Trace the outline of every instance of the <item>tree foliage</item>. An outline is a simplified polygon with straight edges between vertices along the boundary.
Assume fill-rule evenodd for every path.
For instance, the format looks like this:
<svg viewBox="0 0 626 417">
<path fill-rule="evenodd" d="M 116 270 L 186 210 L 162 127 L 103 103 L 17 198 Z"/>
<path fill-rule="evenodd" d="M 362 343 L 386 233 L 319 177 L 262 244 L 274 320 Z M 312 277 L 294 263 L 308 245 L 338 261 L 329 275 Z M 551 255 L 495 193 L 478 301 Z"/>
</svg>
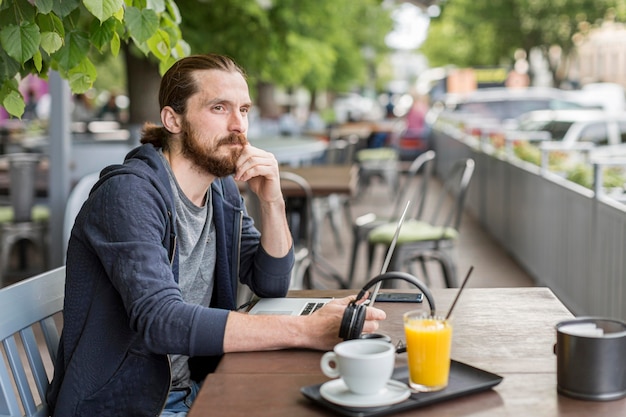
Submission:
<svg viewBox="0 0 626 417">
<path fill-rule="evenodd" d="M 72 90 L 76 93 L 85 92 L 92 86 L 97 76 L 97 72 L 91 58 L 98 54 L 118 55 L 122 43 L 132 43 L 146 56 L 153 56 L 159 61 L 160 71 L 164 72 L 177 59 L 189 53 L 189 46 L 182 38 L 180 29 L 181 15 L 174 0 L 0 0 L 0 103 L 11 115 L 19 117 L 24 113 L 24 99 L 18 88 L 20 79 L 29 74 L 35 74 L 45 79 L 50 69 L 58 71 L 62 78 L 67 79 Z"/>
<path fill-rule="evenodd" d="M 313 91 L 326 89 L 347 90 L 355 80 L 364 80 L 367 68 L 367 64 L 362 48 L 370 48 L 375 51 L 385 51 L 384 38 L 393 25 L 388 11 L 382 6 L 380 0 L 281 0 L 261 1 L 239 0 L 177 0 L 183 19 L 181 27 L 185 38 L 191 46 L 193 52 L 201 53 L 214 52 L 230 55 L 245 68 L 253 82 L 265 82 L 285 86 L 303 86 Z"/>
<path fill-rule="evenodd" d="M 528 53 L 535 48 L 541 51 L 548 58 L 551 47 L 559 46 L 562 58 L 566 59 L 574 48 L 573 35 L 602 19 L 610 8 L 614 6 L 616 0 L 555 0 L 551 1 L 537 0 L 455 0 L 444 4 L 440 17 L 432 20 L 428 37 L 422 48 L 432 66 L 455 65 L 461 67 L 499 65 L 511 63 L 516 50 L 521 49 Z M 556 72 L 556 66 L 551 69 Z"/>
</svg>

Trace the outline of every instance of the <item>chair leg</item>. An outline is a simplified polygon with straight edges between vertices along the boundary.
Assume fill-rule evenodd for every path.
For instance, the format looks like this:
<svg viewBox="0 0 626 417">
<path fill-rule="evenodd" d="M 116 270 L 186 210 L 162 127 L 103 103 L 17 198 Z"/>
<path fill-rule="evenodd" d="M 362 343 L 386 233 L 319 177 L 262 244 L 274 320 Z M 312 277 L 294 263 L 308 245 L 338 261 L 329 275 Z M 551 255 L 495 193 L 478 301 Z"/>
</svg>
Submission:
<svg viewBox="0 0 626 417">
<path fill-rule="evenodd" d="M 353 239 L 350 258 L 347 280 L 348 287 L 351 288 L 353 283 L 356 264 L 356 259 L 359 246 L 361 242 L 360 242 L 358 230 L 355 225 L 353 228 Z"/>
<path fill-rule="evenodd" d="M 440 266 L 442 273 L 444 282 L 447 288 L 452 288 L 457 286 L 456 266 L 453 260 L 443 251 L 428 251 L 412 258 L 412 260 L 421 262 L 424 273 L 427 274 L 426 262 L 431 261 L 436 261 Z M 430 279 L 426 274 L 429 283 Z"/>
<path fill-rule="evenodd" d="M 365 274 L 365 278 L 368 282 L 371 278 L 372 267 L 375 253 L 376 245 L 374 244 L 369 244 L 368 242 L 367 263 Z"/>
</svg>

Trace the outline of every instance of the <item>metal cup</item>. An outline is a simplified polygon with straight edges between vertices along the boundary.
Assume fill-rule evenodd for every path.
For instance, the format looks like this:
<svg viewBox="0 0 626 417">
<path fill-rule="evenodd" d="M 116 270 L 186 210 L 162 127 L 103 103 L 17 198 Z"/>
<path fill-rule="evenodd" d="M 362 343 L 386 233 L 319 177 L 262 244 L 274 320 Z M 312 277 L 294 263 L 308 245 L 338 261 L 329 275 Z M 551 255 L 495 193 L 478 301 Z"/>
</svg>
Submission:
<svg viewBox="0 0 626 417">
<path fill-rule="evenodd" d="M 618 320 L 592 317 L 584 317 L 571 320 L 563 321 L 556 325 L 557 337 L 555 352 L 557 359 L 557 391 L 564 395 L 584 400 L 605 401 L 618 399 L 626 396 L 626 323 Z"/>
</svg>

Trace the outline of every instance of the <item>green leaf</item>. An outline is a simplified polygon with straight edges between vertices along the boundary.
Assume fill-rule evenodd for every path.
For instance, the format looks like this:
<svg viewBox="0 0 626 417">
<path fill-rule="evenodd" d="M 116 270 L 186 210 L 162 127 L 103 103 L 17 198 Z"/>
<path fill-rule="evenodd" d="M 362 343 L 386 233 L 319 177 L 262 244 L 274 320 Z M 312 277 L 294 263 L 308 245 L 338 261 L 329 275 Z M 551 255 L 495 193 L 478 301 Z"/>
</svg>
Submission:
<svg viewBox="0 0 626 417">
<path fill-rule="evenodd" d="M 87 35 L 83 32 L 76 30 L 74 30 L 67 33 L 65 39 L 65 44 L 59 51 L 54 54 L 54 58 L 59 61 L 59 66 L 63 68 L 72 68 L 78 65 L 88 53 L 90 45 Z"/>
<path fill-rule="evenodd" d="M 83 3 L 86 9 L 92 14 L 101 22 L 103 22 L 111 17 L 122 8 L 123 4 L 123 0 L 84 0 Z"/>
<path fill-rule="evenodd" d="M 41 52 L 39 50 L 34 54 L 33 59 L 33 63 L 38 72 L 41 72 L 43 66 L 42 65 L 42 61 L 43 61 Z"/>
<path fill-rule="evenodd" d="M 90 39 L 94 46 L 101 52 L 103 52 L 110 42 L 115 32 L 116 26 L 116 22 L 115 18 L 110 18 L 101 24 L 100 25 L 98 21 L 94 20 L 90 26 Z"/>
<path fill-rule="evenodd" d="M 66 17 L 76 9 L 80 6 L 80 0 L 64 0 L 62 1 L 53 1 L 53 7 L 52 9 L 55 14 L 62 18 Z"/>
<path fill-rule="evenodd" d="M 44 51 L 50 55 L 60 49 L 63 44 L 63 40 L 59 34 L 54 32 L 43 32 L 41 35 L 41 47 Z"/>
<path fill-rule="evenodd" d="M 21 65 L 15 60 L 6 54 L 6 51 L 2 48 L 0 48 L 0 80 L 12 79 L 19 73 Z"/>
<path fill-rule="evenodd" d="M 47 14 L 51 12 L 53 8 L 54 2 L 53 0 L 36 0 L 35 3 L 36 8 L 37 8 L 39 13 L 43 14 Z"/>
<path fill-rule="evenodd" d="M 117 12 L 113 14 L 113 17 L 117 19 L 118 21 L 123 22 L 124 17 L 125 13 L 125 10 L 122 6 Z"/>
<path fill-rule="evenodd" d="M 11 23 L 34 22 L 37 11 L 33 5 L 27 0 L 13 0 L 8 3 L 8 9 L 11 11 L 8 14 Z M 9 22 L 3 20 L 0 25 L 2 27 Z"/>
<path fill-rule="evenodd" d="M 58 34 L 61 39 L 63 39 L 65 35 L 65 29 L 63 23 L 59 17 L 53 14 L 39 14 L 36 20 L 41 32 L 53 32 Z"/>
<path fill-rule="evenodd" d="M 150 50 L 154 55 L 154 56 L 160 60 L 167 58 L 170 54 L 170 46 L 169 44 L 170 40 L 169 36 L 166 31 L 159 29 L 155 35 L 153 36 L 146 42 Z"/>
<path fill-rule="evenodd" d="M 181 39 L 177 43 L 175 47 L 173 48 L 172 53 L 172 57 L 176 59 L 179 59 L 189 55 L 191 52 L 191 48 L 189 44 L 185 41 Z"/>
<path fill-rule="evenodd" d="M 146 8 L 148 9 L 152 9 L 153 10 L 159 14 L 165 11 L 166 7 L 165 4 L 165 0 L 147 0 L 146 4 Z"/>
<path fill-rule="evenodd" d="M 85 57 L 79 64 L 68 72 L 69 77 L 68 79 L 71 90 L 76 93 L 83 93 L 90 89 L 97 76 L 97 72 L 95 67 L 91 61 Z"/>
<path fill-rule="evenodd" d="M 180 11 L 176 3 L 172 0 L 166 0 L 166 4 L 167 10 L 169 14 L 176 24 L 180 24 L 182 21 L 182 19 Z"/>
<path fill-rule="evenodd" d="M 120 36 L 116 33 L 114 33 L 113 37 L 110 44 L 111 46 L 111 51 L 113 55 L 113 56 L 117 57 L 119 53 L 121 45 Z"/>
<path fill-rule="evenodd" d="M 140 10 L 134 7 L 127 7 L 125 16 L 126 24 L 132 38 L 139 44 L 146 42 L 149 39 L 156 33 L 159 25 L 159 18 L 153 10 L 146 9 Z"/>
<path fill-rule="evenodd" d="M 24 99 L 17 88 L 9 83 L 5 82 L 2 87 L 0 94 L 2 98 L 2 105 L 9 114 L 16 117 L 21 117 L 23 115 L 25 107 Z"/>
<path fill-rule="evenodd" d="M 148 57 L 150 53 L 150 50 L 146 42 L 142 43 L 139 43 L 135 42 L 135 46 L 142 52 L 144 56 Z"/>
<path fill-rule="evenodd" d="M 0 30 L 0 43 L 7 52 L 7 54 L 19 62 L 23 63 L 30 59 L 38 49 L 41 37 L 38 26 L 34 23 L 24 22 L 18 26 L 14 25 L 10 25 Z"/>
<path fill-rule="evenodd" d="M 162 75 L 178 60 L 170 56 L 166 59 L 160 61 L 159 64 L 159 73 Z"/>
</svg>

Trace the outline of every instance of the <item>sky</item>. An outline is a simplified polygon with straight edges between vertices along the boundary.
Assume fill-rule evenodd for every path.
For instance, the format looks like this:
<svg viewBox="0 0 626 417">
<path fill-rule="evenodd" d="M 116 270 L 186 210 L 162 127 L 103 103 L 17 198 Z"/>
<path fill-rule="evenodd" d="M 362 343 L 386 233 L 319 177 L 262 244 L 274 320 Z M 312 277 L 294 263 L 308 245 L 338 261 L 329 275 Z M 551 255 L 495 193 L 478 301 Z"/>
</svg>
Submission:
<svg viewBox="0 0 626 417">
<path fill-rule="evenodd" d="M 395 23 L 395 27 L 393 31 L 387 35 L 386 40 L 387 45 L 392 48 L 402 50 L 412 50 L 418 48 L 425 39 L 429 23 L 429 17 L 418 7 L 410 3 L 406 2 L 398 6 L 392 14 Z"/>
</svg>

